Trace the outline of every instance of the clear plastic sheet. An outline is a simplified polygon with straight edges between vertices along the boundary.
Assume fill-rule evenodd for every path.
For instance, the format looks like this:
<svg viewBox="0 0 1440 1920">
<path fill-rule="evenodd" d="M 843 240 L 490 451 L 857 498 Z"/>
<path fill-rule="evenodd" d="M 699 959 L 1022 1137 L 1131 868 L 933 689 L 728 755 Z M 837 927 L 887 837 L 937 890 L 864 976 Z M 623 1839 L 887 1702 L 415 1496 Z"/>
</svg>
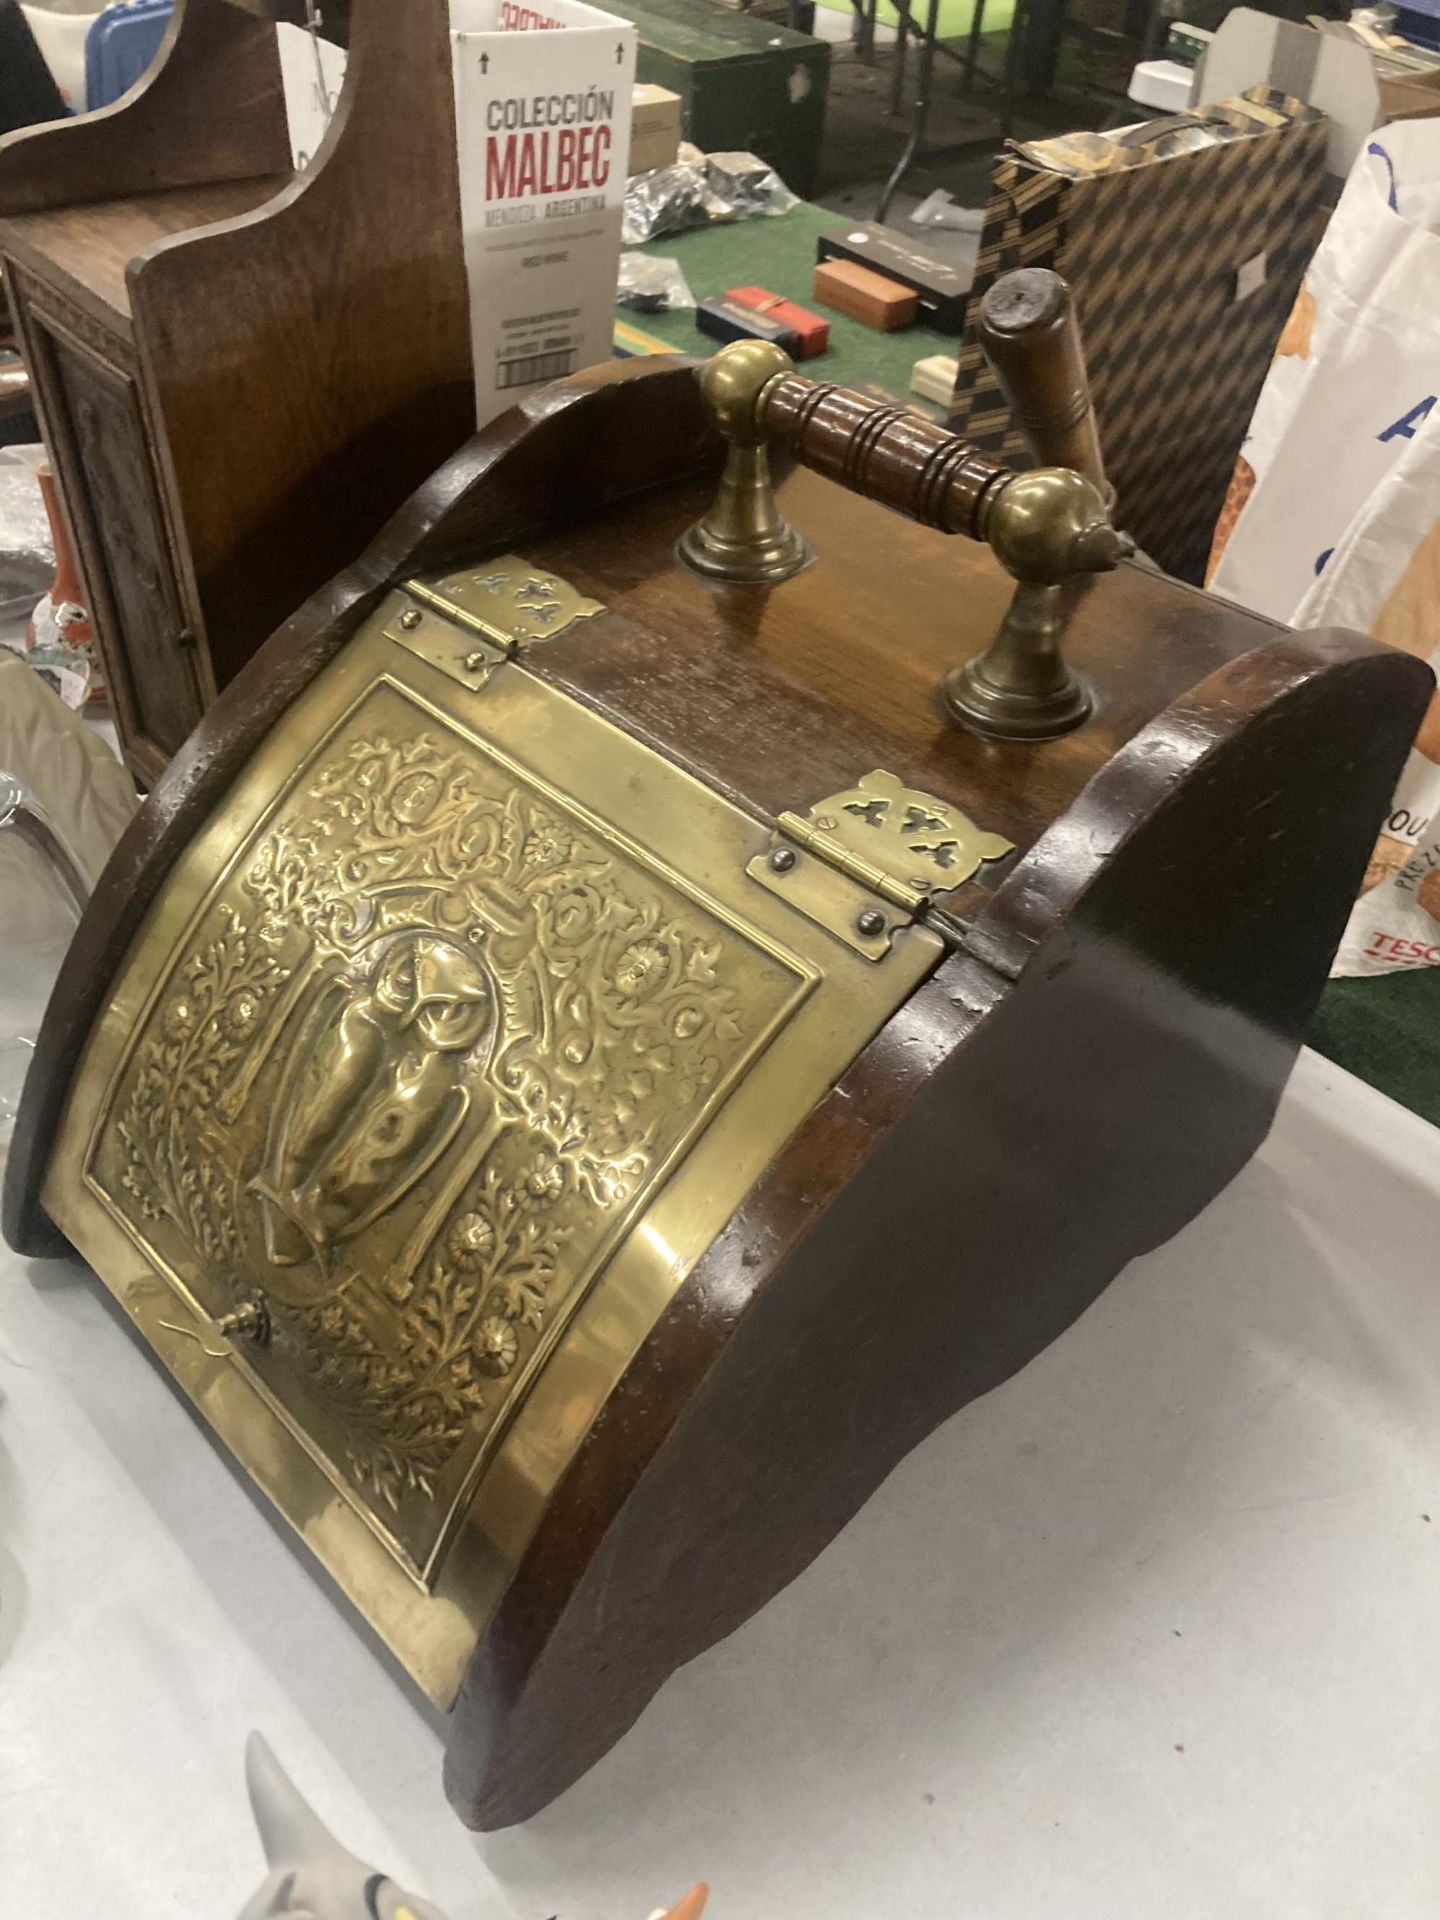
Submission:
<svg viewBox="0 0 1440 1920">
<path fill-rule="evenodd" d="M 784 214 L 798 201 L 771 167 L 752 153 L 733 152 L 705 155 L 689 143 L 682 143 L 674 165 L 634 176 L 627 185 L 622 232 L 625 245 L 635 247 L 662 234 L 756 216 Z"/>
<path fill-rule="evenodd" d="M 25 621 L 52 581 L 55 571 L 54 549 L 37 474 L 45 455 L 41 446 L 18 445 L 0 448 L 0 624 Z"/>
<path fill-rule="evenodd" d="M 696 302 L 678 262 L 674 258 L 627 251 L 620 256 L 617 295 L 619 304 L 634 311 L 649 313 L 694 309 Z"/>
</svg>

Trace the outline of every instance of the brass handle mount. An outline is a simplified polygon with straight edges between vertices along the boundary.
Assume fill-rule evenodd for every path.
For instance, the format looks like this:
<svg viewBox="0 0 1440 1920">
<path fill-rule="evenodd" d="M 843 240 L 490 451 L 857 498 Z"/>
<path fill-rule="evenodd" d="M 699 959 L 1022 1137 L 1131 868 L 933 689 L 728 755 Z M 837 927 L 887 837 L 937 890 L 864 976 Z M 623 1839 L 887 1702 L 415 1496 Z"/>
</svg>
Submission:
<svg viewBox="0 0 1440 1920">
<path fill-rule="evenodd" d="M 995 555 L 1018 584 L 994 641 L 983 651 L 944 675 L 940 697 L 949 716 L 967 730 L 992 738 L 1034 742 L 1057 737 L 1083 723 L 1093 709 L 1092 691 L 1063 657 L 1064 585 L 1080 576 L 1113 569 L 1133 547 L 1110 523 L 1104 500 L 1091 481 L 1072 469 L 1052 466 L 1017 474 L 989 501 L 982 530 Z"/>
<path fill-rule="evenodd" d="M 1131 546 L 1110 524 L 1106 503 L 1092 481 L 1065 467 L 1018 474 L 945 429 L 896 407 L 878 406 L 862 395 L 799 375 L 784 352 L 769 342 L 743 341 L 724 347 L 698 370 L 703 395 L 729 452 L 711 509 L 680 538 L 681 561 L 708 578 L 739 585 L 776 585 L 810 562 L 812 549 L 778 512 L 770 480 L 768 444 L 779 441 L 807 465 L 923 524 L 986 541 L 1018 585 L 1009 611 L 989 647 L 944 677 L 940 695 L 949 718 L 971 731 L 997 739 L 1040 740 L 1070 731 L 1091 712 L 1093 696 L 1064 660 L 1062 586 L 1068 579 L 1115 567 Z"/>
</svg>

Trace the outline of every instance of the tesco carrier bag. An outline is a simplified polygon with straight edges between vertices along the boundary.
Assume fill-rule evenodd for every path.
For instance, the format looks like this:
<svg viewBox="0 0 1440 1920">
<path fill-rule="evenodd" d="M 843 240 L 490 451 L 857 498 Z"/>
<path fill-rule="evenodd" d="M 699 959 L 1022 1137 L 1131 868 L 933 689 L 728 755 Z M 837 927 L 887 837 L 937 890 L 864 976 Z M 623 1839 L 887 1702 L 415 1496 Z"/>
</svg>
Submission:
<svg viewBox="0 0 1440 1920">
<path fill-rule="evenodd" d="M 1363 631 L 1440 666 L 1440 208 L 1440 122 L 1395 123 L 1372 137 L 1358 158 L 1283 331 L 1238 461 L 1212 549 L 1209 585 L 1255 610 L 1297 627 L 1344 626 Z M 1334 967 L 1341 976 L 1440 964 L 1440 700 L 1436 696 L 1410 755 Z"/>
</svg>

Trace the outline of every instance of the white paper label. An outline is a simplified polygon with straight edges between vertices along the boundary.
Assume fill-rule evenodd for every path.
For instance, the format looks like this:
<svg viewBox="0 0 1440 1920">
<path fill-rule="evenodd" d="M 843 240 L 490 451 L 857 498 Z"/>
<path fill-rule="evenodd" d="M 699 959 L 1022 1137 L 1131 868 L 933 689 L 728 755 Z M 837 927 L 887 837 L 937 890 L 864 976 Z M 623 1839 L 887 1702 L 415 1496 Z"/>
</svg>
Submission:
<svg viewBox="0 0 1440 1920">
<path fill-rule="evenodd" d="M 481 426 L 536 386 L 612 358 L 613 316 L 628 156 L 636 28 L 575 0 L 450 0 L 462 225 L 469 287 L 477 414 Z"/>
<path fill-rule="evenodd" d="M 1268 255 L 1263 251 L 1245 262 L 1236 270 L 1236 288 L 1234 298 L 1237 304 L 1264 285 L 1267 274 Z"/>
<path fill-rule="evenodd" d="M 276 33 L 293 164 L 298 171 L 309 165 L 324 137 L 343 84 L 346 67 L 346 50 L 318 37 L 313 38 L 306 29 L 286 23 L 277 23 Z"/>
</svg>

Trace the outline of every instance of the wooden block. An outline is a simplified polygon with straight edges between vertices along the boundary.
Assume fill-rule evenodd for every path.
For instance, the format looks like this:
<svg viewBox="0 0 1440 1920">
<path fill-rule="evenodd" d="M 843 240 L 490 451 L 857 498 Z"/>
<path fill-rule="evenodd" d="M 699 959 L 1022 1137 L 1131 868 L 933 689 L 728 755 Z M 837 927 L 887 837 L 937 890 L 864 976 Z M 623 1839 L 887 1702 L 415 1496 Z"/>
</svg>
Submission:
<svg viewBox="0 0 1440 1920">
<path fill-rule="evenodd" d="M 879 331 L 893 331 L 911 325 L 916 317 L 918 301 L 915 291 L 855 263 L 837 260 L 819 262 L 814 270 L 812 289 L 814 298 Z"/>
<path fill-rule="evenodd" d="M 943 406 L 948 404 L 954 389 L 957 363 L 953 356 L 936 354 L 918 359 L 911 370 L 910 385 L 913 391 Z"/>
</svg>

